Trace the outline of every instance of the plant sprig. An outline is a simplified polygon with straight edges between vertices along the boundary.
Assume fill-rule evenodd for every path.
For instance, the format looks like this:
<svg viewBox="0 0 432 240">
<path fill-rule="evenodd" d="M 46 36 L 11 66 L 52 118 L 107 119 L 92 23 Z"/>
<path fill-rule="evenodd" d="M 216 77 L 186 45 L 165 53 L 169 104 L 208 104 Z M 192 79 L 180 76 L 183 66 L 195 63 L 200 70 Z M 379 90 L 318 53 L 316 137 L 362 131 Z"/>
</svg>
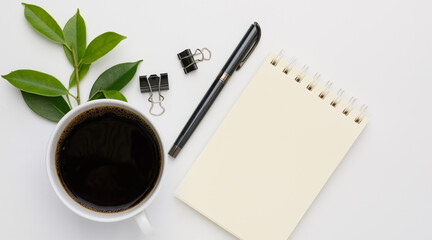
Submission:
<svg viewBox="0 0 432 240">
<path fill-rule="evenodd" d="M 74 99 L 79 106 L 81 104 L 80 83 L 89 70 L 92 63 L 96 61 L 108 53 L 127 37 L 113 32 L 107 32 L 100 35 L 91 41 L 87 47 L 85 22 L 80 14 L 79 10 L 66 24 L 62 31 L 55 19 L 39 6 L 23 3 L 24 7 L 24 14 L 26 19 L 33 28 L 42 35 L 53 42 L 62 45 L 66 56 L 73 68 L 73 70 L 69 78 L 69 86 L 67 88 L 56 78 L 48 74 L 28 69 L 18 70 L 2 76 L 14 86 L 21 90 L 23 98 L 32 111 L 45 118 L 51 121 L 58 122 L 66 113 L 72 109 L 70 97 Z M 119 91 L 132 79 L 136 72 L 139 64 L 142 60 L 139 61 L 119 64 L 112 67 L 101 74 L 95 82 L 89 95 L 89 100 L 107 98 L 127 101 L 123 94 Z M 69 91 L 76 86 L 76 96 Z"/>
</svg>

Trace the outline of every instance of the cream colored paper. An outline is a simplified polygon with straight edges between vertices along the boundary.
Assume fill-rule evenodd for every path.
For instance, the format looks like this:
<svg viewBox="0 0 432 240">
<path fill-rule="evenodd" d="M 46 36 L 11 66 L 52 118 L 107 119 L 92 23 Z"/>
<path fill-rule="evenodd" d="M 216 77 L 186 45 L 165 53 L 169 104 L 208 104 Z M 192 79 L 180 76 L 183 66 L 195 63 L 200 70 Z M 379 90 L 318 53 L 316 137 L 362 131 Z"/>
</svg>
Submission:
<svg viewBox="0 0 432 240">
<path fill-rule="evenodd" d="M 349 104 L 343 99 L 335 108 L 329 104 L 337 97 L 332 91 L 323 100 L 317 96 L 325 89 L 319 83 L 311 92 L 306 87 L 312 80 L 308 75 L 299 83 L 293 79 L 301 72 L 295 68 L 287 75 L 282 70 L 289 64 L 282 59 L 276 67 L 269 63 L 276 55 L 270 54 L 209 142 L 184 179 L 176 192 L 177 197 L 240 239 L 256 240 L 286 240 L 311 204 L 321 189 L 369 120 L 366 116 L 359 124 L 354 121 L 360 113 L 358 109 L 353 109 L 347 117 L 342 112 Z"/>
</svg>

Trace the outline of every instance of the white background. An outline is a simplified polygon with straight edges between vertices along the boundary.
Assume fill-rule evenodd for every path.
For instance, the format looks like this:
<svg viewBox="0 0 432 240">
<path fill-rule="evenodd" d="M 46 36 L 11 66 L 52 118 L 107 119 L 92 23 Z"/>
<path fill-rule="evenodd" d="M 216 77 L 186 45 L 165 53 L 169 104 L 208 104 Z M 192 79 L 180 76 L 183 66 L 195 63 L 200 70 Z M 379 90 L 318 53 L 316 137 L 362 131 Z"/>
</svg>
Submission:
<svg viewBox="0 0 432 240">
<path fill-rule="evenodd" d="M 115 64 L 143 59 L 135 78 L 123 91 L 130 103 L 145 112 L 161 134 L 168 150 L 196 106 L 247 29 L 253 21 L 259 21 L 263 32 L 260 44 L 248 62 L 234 75 L 177 159 L 169 159 L 165 184 L 147 212 L 155 228 L 154 235 L 147 237 L 142 234 L 132 219 L 117 223 L 96 223 L 79 217 L 66 208 L 57 197 L 49 184 L 45 167 L 45 153 L 48 140 L 56 124 L 39 117 L 28 108 L 17 90 L 4 79 L 0 79 L 0 239 L 189 239 L 234 239 L 232 236 L 175 198 L 174 191 L 217 127 L 270 51 L 278 52 L 283 47 L 286 51 L 285 58 L 298 57 L 297 65 L 310 64 L 310 74 L 320 71 L 324 83 L 328 80 L 334 81 L 333 90 L 346 89 L 345 97 L 356 96 L 359 104 L 369 104 L 370 122 L 291 236 L 289 240 L 332 239 L 432 239 L 432 116 L 431 111 L 432 67 L 432 1 L 359 1 L 355 0 L 305 1 L 171 1 L 48 1 L 36 0 L 31 3 L 42 6 L 63 26 L 79 7 L 86 22 L 88 42 L 105 31 L 115 31 L 128 37 L 111 52 L 93 65 L 81 85 L 83 98 L 87 97 L 92 84 L 99 74 Z M 61 47 L 46 40 L 32 29 L 25 19 L 20 1 L 2 0 L 0 4 L 0 75 L 19 69 L 33 69 L 49 73 L 67 84 L 72 69 L 65 57 Z M 164 93 L 167 112 L 161 118 L 148 115 L 148 95 L 139 92 L 138 75 L 169 72 L 170 90 Z M 199 69 L 187 75 L 183 73 L 176 54 L 187 48 L 194 48 L 209 47 L 213 53 L 212 61 L 199 64 Z M 266 114 L 260 108 L 256 114 Z"/>
</svg>

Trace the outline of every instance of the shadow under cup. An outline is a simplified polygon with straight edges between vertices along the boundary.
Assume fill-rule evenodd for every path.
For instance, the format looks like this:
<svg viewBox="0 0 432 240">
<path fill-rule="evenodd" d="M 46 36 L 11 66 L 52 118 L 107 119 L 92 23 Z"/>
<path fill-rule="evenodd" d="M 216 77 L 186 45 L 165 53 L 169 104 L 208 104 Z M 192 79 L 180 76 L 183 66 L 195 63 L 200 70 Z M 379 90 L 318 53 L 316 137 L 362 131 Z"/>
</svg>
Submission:
<svg viewBox="0 0 432 240">
<path fill-rule="evenodd" d="M 71 119 L 61 132 L 57 141 L 55 151 L 55 168 L 60 183 L 71 199 L 87 209 L 101 213 L 117 213 L 131 209 L 143 202 L 153 192 L 161 177 L 163 165 L 163 155 L 161 142 L 152 126 L 138 114 L 128 109 L 118 106 L 110 105 L 104 106 L 103 105 L 87 109 Z"/>
</svg>

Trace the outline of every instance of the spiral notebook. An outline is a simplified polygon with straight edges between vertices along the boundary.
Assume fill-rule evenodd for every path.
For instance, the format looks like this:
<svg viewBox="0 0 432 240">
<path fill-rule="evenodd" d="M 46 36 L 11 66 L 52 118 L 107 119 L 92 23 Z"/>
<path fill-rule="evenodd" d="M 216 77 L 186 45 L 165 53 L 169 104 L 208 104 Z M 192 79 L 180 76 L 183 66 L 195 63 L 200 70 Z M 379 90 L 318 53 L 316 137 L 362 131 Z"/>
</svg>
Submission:
<svg viewBox="0 0 432 240">
<path fill-rule="evenodd" d="M 354 97 L 348 101 L 342 98 L 342 90 L 336 93 L 330 90 L 330 83 L 323 85 L 318 82 L 318 75 L 311 77 L 304 73 L 305 68 L 299 69 L 275 54 L 270 54 L 244 91 L 183 180 L 176 192 L 178 198 L 240 239 L 286 240 L 290 235 L 335 169 L 368 122 L 368 118 L 365 113 L 366 107 L 359 109 L 353 107 Z"/>
</svg>

